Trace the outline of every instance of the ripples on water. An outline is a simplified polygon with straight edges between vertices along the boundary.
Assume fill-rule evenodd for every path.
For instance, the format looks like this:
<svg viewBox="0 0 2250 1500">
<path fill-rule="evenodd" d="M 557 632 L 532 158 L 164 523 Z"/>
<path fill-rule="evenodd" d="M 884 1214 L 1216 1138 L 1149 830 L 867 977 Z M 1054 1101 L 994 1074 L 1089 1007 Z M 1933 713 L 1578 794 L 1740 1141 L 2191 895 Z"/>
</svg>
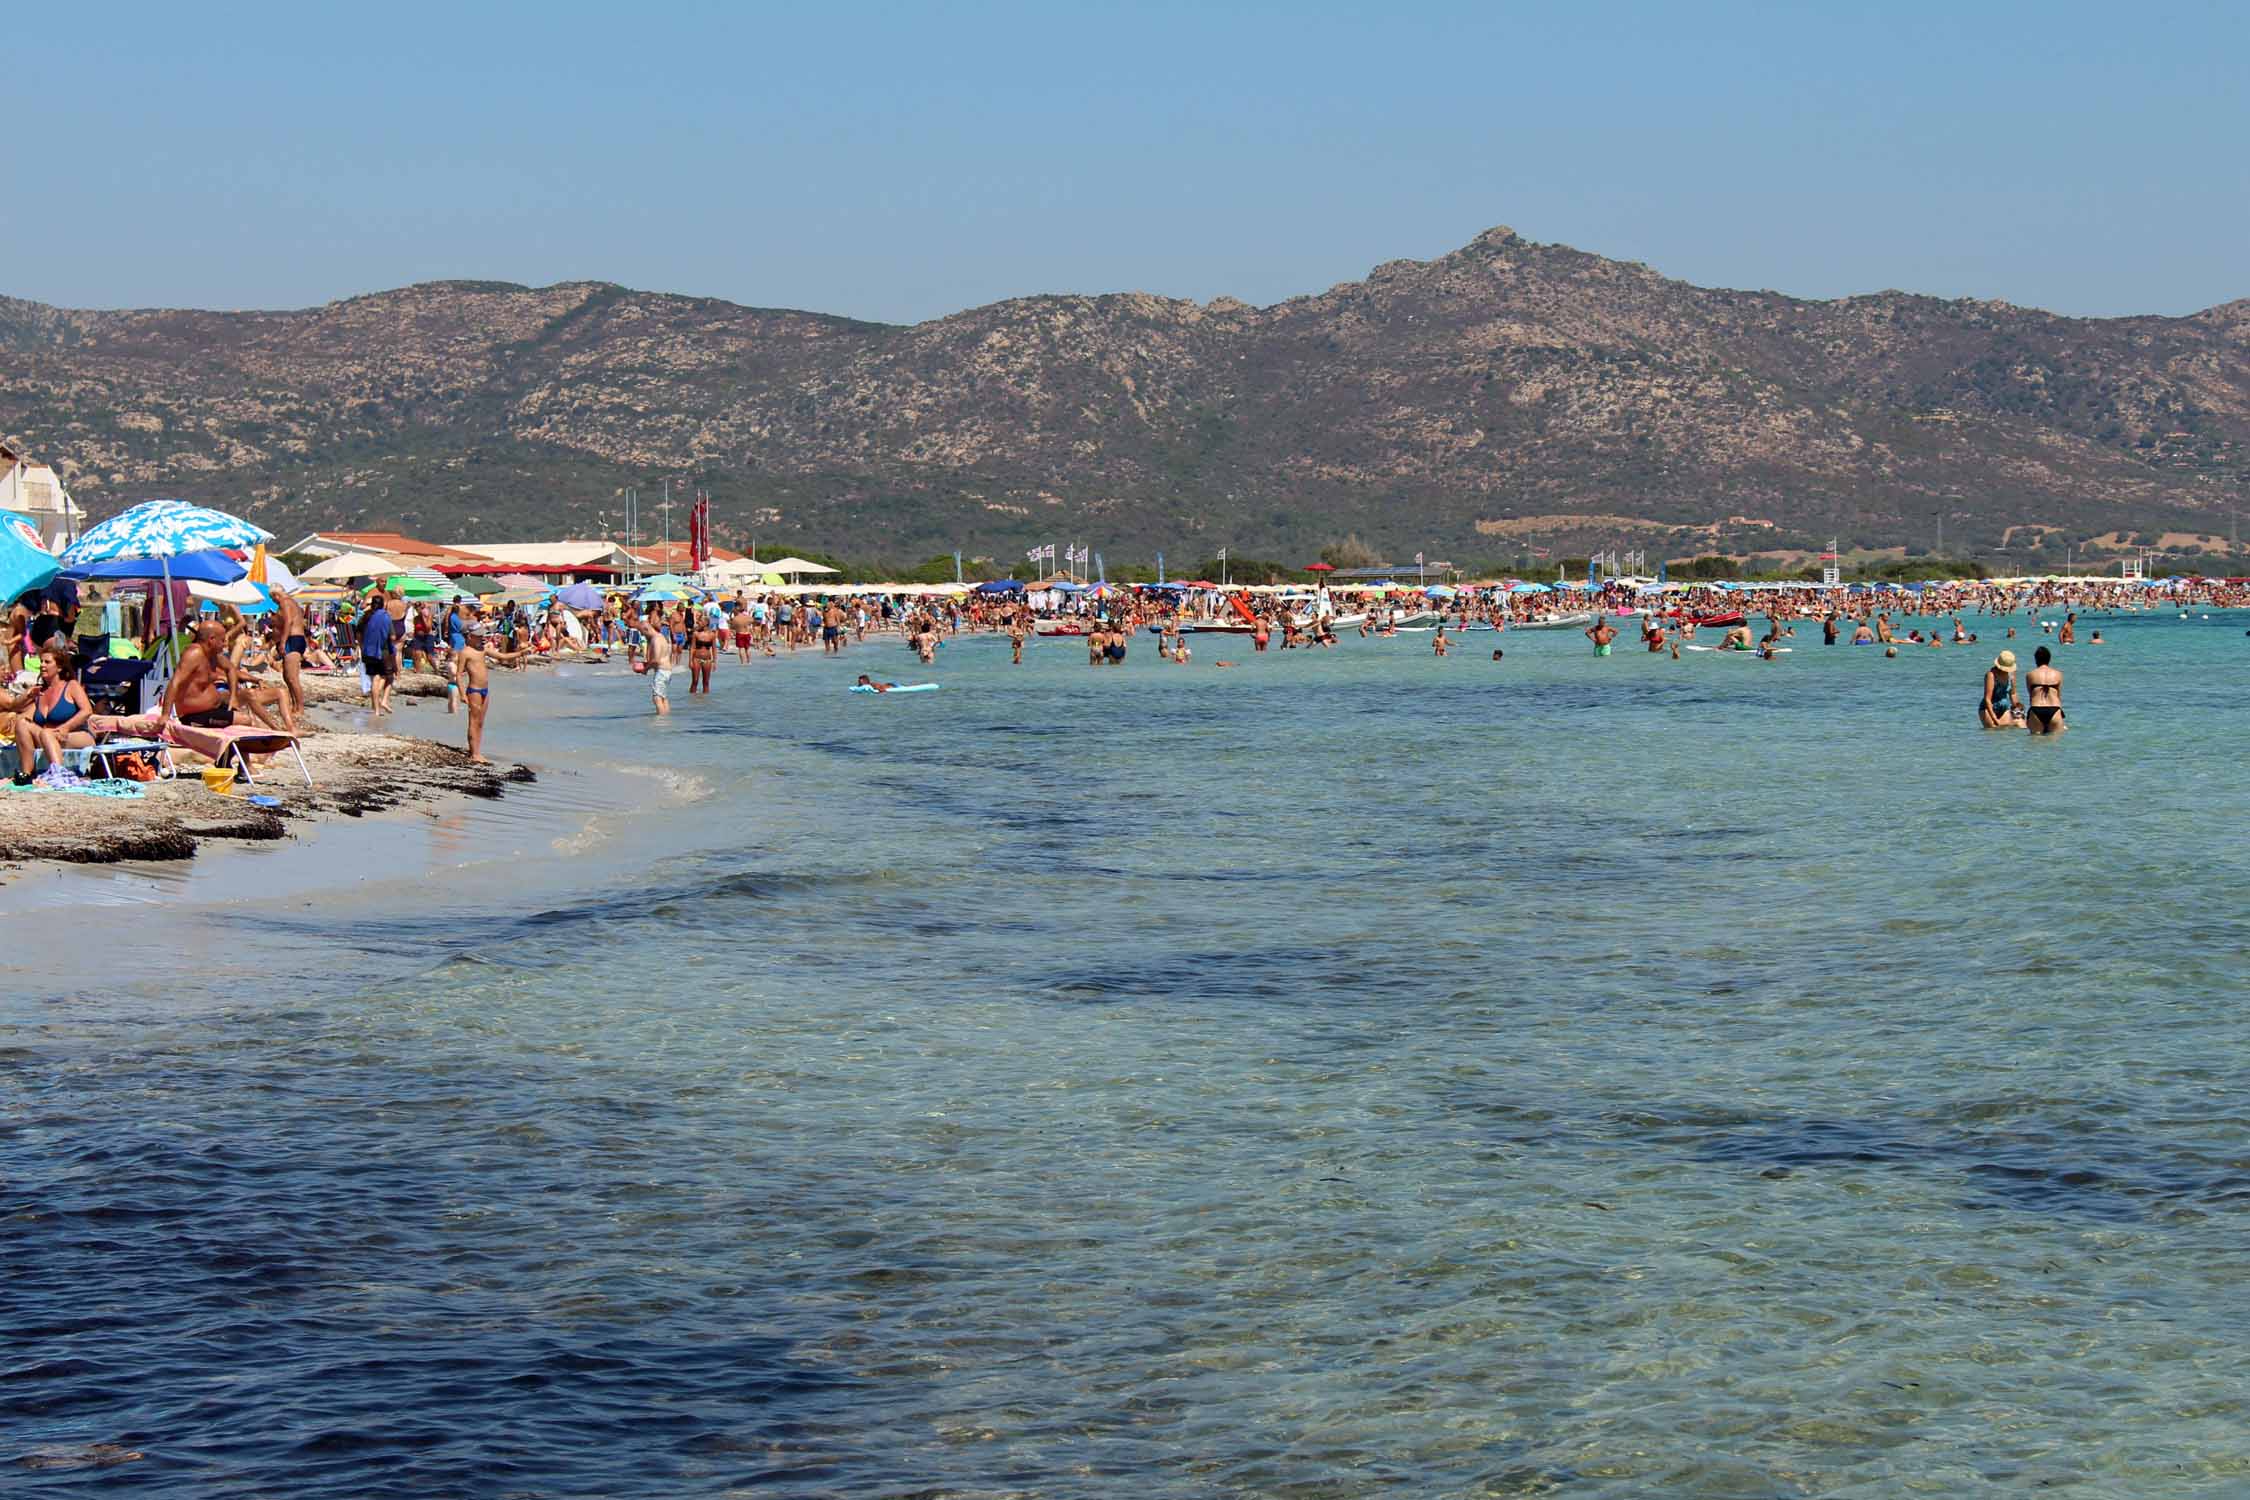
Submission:
<svg viewBox="0 0 2250 1500">
<path fill-rule="evenodd" d="M 104 987 L 20 966 L 0 1037 L 0 1403 L 9 1452 L 45 1485 L 304 1494 L 1385 1494 L 1825 1496 L 2051 1490 L 2114 1496 L 2240 1494 L 2250 1483 L 2240 1242 L 2250 1157 L 2243 1089 L 2240 694 L 2183 718 L 2181 691 L 2239 671 L 2240 632 L 2103 622 L 2119 644 L 2069 656 L 2075 733 L 2052 745 L 1977 733 L 1967 712 L 1984 653 L 1801 652 L 1791 663 L 1588 661 L 1568 641 L 1510 636 L 1504 665 L 1373 645 L 1219 671 L 1089 671 L 1055 647 L 1018 673 L 986 642 L 948 648 L 943 695 L 853 700 L 821 664 L 754 669 L 660 727 L 600 716 L 632 688 L 592 679 L 541 688 L 586 765 L 651 764 L 711 792 L 563 888 L 438 890 L 371 923 L 331 907 L 214 915 L 221 942 L 298 957 L 299 983 Z"/>
</svg>

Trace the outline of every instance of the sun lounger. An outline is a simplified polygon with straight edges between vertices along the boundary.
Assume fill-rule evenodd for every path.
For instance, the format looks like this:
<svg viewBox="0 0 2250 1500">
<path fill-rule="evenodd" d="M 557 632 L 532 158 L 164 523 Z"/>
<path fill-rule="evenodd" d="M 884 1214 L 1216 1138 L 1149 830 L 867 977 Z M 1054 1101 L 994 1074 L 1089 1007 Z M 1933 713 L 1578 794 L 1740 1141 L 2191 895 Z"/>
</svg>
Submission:
<svg viewBox="0 0 2250 1500">
<path fill-rule="evenodd" d="M 253 754 L 278 754 L 286 751 L 294 757 L 308 788 L 314 785 L 297 736 L 268 728 L 239 725 L 222 729 L 187 725 L 174 720 L 165 725 L 163 733 L 166 742 L 205 757 L 215 765 L 234 765 L 248 784 L 257 784 L 248 757 Z"/>
</svg>

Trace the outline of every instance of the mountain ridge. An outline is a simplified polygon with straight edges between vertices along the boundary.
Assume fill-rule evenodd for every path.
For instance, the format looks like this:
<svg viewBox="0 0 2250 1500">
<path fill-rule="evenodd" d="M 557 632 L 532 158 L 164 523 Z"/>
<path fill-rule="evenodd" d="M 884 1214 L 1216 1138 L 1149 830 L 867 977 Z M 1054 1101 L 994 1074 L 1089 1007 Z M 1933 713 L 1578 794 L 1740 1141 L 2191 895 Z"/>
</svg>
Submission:
<svg viewBox="0 0 2250 1500">
<path fill-rule="evenodd" d="M 1354 532 L 1382 547 L 1480 554 L 1524 517 L 1563 518 L 1523 544 L 1802 545 L 1835 533 L 1864 548 L 1917 546 L 1934 527 L 1975 545 L 2038 535 L 2065 549 L 2110 533 L 2219 534 L 2250 492 L 2250 297 L 2189 314 L 2080 319 L 1996 301 L 1881 291 L 1828 300 L 1695 285 L 1497 226 L 1435 260 L 1388 260 L 1360 278 L 1263 306 L 1132 292 L 1034 294 L 903 325 L 578 280 L 541 287 L 482 280 L 429 281 L 289 311 L 74 310 L 0 297 L 0 430 L 61 469 L 95 512 L 156 492 L 216 500 L 274 527 L 401 525 L 435 535 L 609 533 L 622 524 L 620 487 L 670 477 L 712 491 L 722 539 L 764 533 L 857 554 L 1011 550 L 1027 542 L 1082 535 L 1124 556 L 1225 547 L 1286 553 Z"/>
</svg>

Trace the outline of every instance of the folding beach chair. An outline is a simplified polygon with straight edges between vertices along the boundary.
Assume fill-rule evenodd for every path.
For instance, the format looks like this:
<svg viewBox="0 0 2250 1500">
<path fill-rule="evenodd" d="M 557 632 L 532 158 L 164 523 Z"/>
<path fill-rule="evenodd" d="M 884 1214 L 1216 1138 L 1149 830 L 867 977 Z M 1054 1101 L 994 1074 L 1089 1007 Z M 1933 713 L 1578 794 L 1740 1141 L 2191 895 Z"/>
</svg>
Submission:
<svg viewBox="0 0 2250 1500">
<path fill-rule="evenodd" d="M 106 658 L 90 662 L 80 671 L 79 679 L 96 714 L 129 716 L 142 711 L 138 688 L 156 664 L 146 660 Z"/>
</svg>

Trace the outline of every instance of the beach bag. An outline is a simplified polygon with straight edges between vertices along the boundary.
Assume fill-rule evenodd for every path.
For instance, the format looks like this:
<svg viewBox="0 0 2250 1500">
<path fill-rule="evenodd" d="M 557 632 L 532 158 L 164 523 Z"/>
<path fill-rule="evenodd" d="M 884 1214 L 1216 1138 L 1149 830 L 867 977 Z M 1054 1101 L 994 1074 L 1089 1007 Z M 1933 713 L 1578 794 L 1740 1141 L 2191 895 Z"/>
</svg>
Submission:
<svg viewBox="0 0 2250 1500">
<path fill-rule="evenodd" d="M 143 752 L 137 752 L 111 758 L 115 773 L 119 778 L 140 783 L 152 782 L 158 778 L 158 772 L 150 756 Z"/>
</svg>

